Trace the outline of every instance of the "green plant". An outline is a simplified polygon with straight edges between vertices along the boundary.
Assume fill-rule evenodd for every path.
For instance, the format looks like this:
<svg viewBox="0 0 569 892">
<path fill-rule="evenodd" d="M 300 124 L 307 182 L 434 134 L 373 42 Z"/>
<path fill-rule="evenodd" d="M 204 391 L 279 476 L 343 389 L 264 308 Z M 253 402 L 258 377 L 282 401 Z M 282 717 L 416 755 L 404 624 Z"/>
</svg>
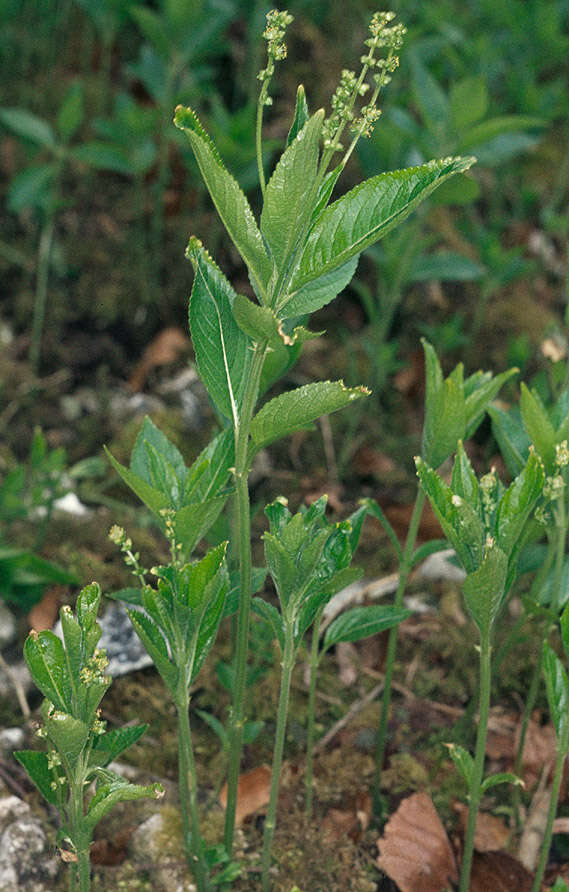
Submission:
<svg viewBox="0 0 569 892">
<path fill-rule="evenodd" d="M 90 885 L 89 851 L 95 826 L 117 803 L 147 797 L 160 798 L 164 793 L 159 783 L 146 786 L 132 784 L 108 768 L 109 763 L 140 738 L 146 729 L 145 724 L 106 731 L 106 723 L 100 719 L 99 703 L 112 682 L 104 673 L 107 662 L 105 653 L 96 647 L 102 631 L 96 620 L 101 593 L 98 585 L 93 583 L 82 590 L 77 602 L 76 615 L 65 605 L 61 610 L 63 642 L 51 631 L 32 632 L 25 643 L 24 655 L 34 682 L 45 697 L 42 707 L 43 724 L 37 735 L 46 740 L 48 752 L 25 750 L 14 753 L 48 803 L 59 811 L 62 823 L 58 835 L 59 845 L 67 851 L 66 860 L 70 862 L 70 892 L 88 892 Z M 94 796 L 88 798 L 88 787 L 93 780 L 95 784 Z"/>
<path fill-rule="evenodd" d="M 423 339 L 426 371 L 426 387 L 425 412 L 420 459 L 436 469 L 454 453 L 459 442 L 472 436 L 482 421 L 488 406 L 503 385 L 517 370 L 512 369 L 493 377 L 491 373 L 479 371 L 465 379 L 462 364 L 457 365 L 448 377 L 444 379 L 439 361 L 432 346 Z M 394 602 L 395 609 L 401 610 L 408 577 L 412 568 L 429 554 L 444 547 L 444 541 L 436 540 L 414 549 L 425 500 L 425 488 L 418 488 L 405 543 L 402 548 L 395 532 L 379 505 L 374 500 L 366 500 L 367 508 L 383 525 L 395 550 L 399 566 L 399 580 Z M 384 688 L 377 746 L 376 804 L 379 805 L 381 775 L 385 751 L 387 727 L 391 698 L 392 681 L 397 645 L 397 626 L 390 629 L 387 652 Z"/>
<path fill-rule="evenodd" d="M 73 149 L 71 143 L 83 121 L 83 88 L 78 80 L 68 89 L 60 106 L 54 126 L 44 119 L 24 109 L 16 108 L 0 108 L 0 122 L 26 143 L 31 143 L 38 151 L 39 163 L 34 163 L 15 176 L 9 186 L 7 197 L 7 208 L 15 214 L 30 208 L 37 213 L 40 221 L 40 232 L 37 261 L 35 294 L 29 358 L 34 371 L 38 371 L 41 354 L 41 347 L 57 216 L 63 202 L 61 182 L 66 166 L 73 160 Z"/>
<path fill-rule="evenodd" d="M 256 146 L 263 205 L 259 226 L 241 189 L 224 165 L 218 151 L 191 108 L 176 108 L 175 125 L 186 133 L 208 191 L 230 237 L 246 265 L 256 301 L 236 293 L 197 237 L 191 236 L 187 251 L 195 272 L 188 316 L 198 371 L 225 427 L 188 469 L 179 451 L 146 419 L 127 468 L 110 458 L 122 478 L 151 509 L 172 543 L 172 568 L 181 560 L 189 561 L 193 549 L 211 528 L 231 494 L 234 501 L 230 554 L 239 567 L 239 580 L 226 613 L 237 612 L 232 682 L 233 702 L 228 731 L 229 746 L 228 787 L 224 841 L 227 860 L 231 858 L 245 713 L 245 693 L 251 600 L 256 582 L 251 561 L 251 530 L 248 477 L 252 461 L 259 450 L 292 432 L 309 428 L 319 416 L 341 409 L 367 394 L 366 388 L 348 388 L 340 381 L 315 382 L 281 394 L 258 407 L 259 400 L 297 359 L 304 341 L 317 335 L 305 328 L 309 314 L 329 303 L 349 283 L 361 252 L 388 233 L 428 195 L 450 177 L 469 168 L 473 159 L 448 158 L 369 179 L 328 206 L 333 190 L 360 137 L 368 135 L 379 113 L 376 106 L 379 93 L 395 69 L 404 29 L 391 23 L 392 13 L 374 14 L 360 75 L 346 71 L 332 100 L 332 113 L 327 119 L 322 109 L 310 115 L 303 87 L 299 87 L 295 112 L 284 150 L 268 182 L 263 167 L 262 120 L 276 61 L 285 57 L 284 32 L 292 17 L 274 10 L 267 18 L 268 63 L 259 76 L 262 83 L 257 109 Z M 299 534 L 295 549 L 299 556 L 310 552 L 310 536 L 302 517 L 314 524 L 318 509 L 289 521 Z M 293 593 L 283 592 L 281 571 L 272 563 L 277 550 L 272 531 L 265 539 L 268 561 L 284 604 Z M 350 125 L 353 137 L 339 164 L 329 171 L 334 154 L 342 150 L 340 139 Z M 373 86 L 370 99 L 356 116 L 355 102 L 367 91 L 366 76 L 372 74 Z M 208 887 L 209 879 L 199 855 L 197 879 L 200 891 Z M 287 673 L 297 641 L 285 636 Z M 270 857 L 272 830 L 268 824 L 264 860 L 265 875 Z M 169 605 L 160 619 L 165 634 L 167 621 L 175 630 Z M 130 588 L 122 593 L 129 600 L 141 599 Z M 281 706 L 278 735 L 282 735 L 285 707 Z M 305 593 L 298 590 L 294 610 L 299 609 Z M 341 536 L 321 530 L 316 540 L 323 547 L 323 535 Z M 277 790 L 275 779 L 271 809 L 275 810 Z M 319 580 L 303 579 L 308 587 Z M 284 677 L 282 690 L 284 699 L 287 683 Z M 377 58 L 385 47 L 385 59 Z"/>
<path fill-rule="evenodd" d="M 463 586 L 466 605 L 479 633 L 480 695 L 479 718 L 474 760 L 462 747 L 451 747 L 450 753 L 469 786 L 469 811 L 460 877 L 460 892 L 468 892 L 469 887 L 477 814 L 482 793 L 496 784 L 516 780 L 514 775 L 496 775 L 483 778 L 488 716 L 490 703 L 492 638 L 495 626 L 517 574 L 517 561 L 529 517 L 541 494 L 545 480 L 545 473 L 540 457 L 532 450 L 520 473 L 505 491 L 494 471 L 478 480 L 459 440 L 450 486 L 446 485 L 429 464 L 420 457 L 416 458 L 417 471 L 421 484 L 445 533 L 467 574 Z"/>
</svg>

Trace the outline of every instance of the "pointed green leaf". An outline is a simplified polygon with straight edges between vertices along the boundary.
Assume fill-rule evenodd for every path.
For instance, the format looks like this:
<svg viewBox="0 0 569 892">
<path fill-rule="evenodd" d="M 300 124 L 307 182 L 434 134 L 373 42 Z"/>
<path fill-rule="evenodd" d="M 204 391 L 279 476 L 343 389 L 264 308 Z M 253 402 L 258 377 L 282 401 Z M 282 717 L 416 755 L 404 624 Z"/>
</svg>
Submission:
<svg viewBox="0 0 569 892">
<path fill-rule="evenodd" d="M 268 570 L 275 584 L 283 610 L 288 603 L 288 599 L 295 591 L 297 579 L 297 568 L 293 559 L 278 537 L 266 531 L 263 536 L 265 559 Z"/>
<path fill-rule="evenodd" d="M 58 802 L 57 791 L 51 788 L 51 784 L 54 779 L 53 771 L 48 768 L 48 757 L 46 752 L 25 750 L 26 751 L 14 751 L 13 754 L 16 760 L 23 766 L 42 795 L 51 805 L 57 805 Z"/>
<path fill-rule="evenodd" d="M 344 169 L 344 164 L 340 163 L 337 167 L 327 173 L 319 188 L 318 195 L 312 218 L 312 224 L 316 223 L 327 206 L 336 184 L 340 176 Z"/>
<path fill-rule="evenodd" d="M 484 417 L 484 413 L 488 410 L 489 404 L 497 395 L 504 383 L 520 371 L 516 368 L 512 368 L 494 377 L 489 373 L 470 376 L 464 383 L 466 418 L 466 426 L 465 439 L 469 439 L 474 433 Z"/>
<path fill-rule="evenodd" d="M 488 635 L 498 615 L 503 602 L 508 568 L 507 557 L 498 546 L 486 546 L 483 559 L 478 569 L 468 574 L 463 584 L 463 590 L 467 608 L 480 632 L 482 638 Z"/>
<path fill-rule="evenodd" d="M 278 311 L 280 318 L 289 318 L 312 313 L 330 303 L 349 284 L 353 277 L 357 267 L 359 256 L 356 256 L 341 266 L 330 271 L 308 283 L 299 289 L 291 289 L 278 304 Z"/>
<path fill-rule="evenodd" d="M 278 609 L 271 604 L 260 597 L 255 597 L 252 601 L 251 605 L 254 612 L 263 619 L 268 622 L 272 629 L 275 637 L 279 644 L 282 653 L 284 652 L 285 642 L 285 636 L 283 619 Z"/>
<path fill-rule="evenodd" d="M 102 735 L 98 735 L 95 739 L 92 752 L 92 763 L 102 767 L 104 767 L 114 760 L 123 752 L 139 740 L 148 728 L 148 724 L 141 724 L 116 728 L 106 732 Z"/>
<path fill-rule="evenodd" d="M 181 544 L 183 554 L 189 557 L 198 543 L 205 537 L 219 516 L 225 505 L 229 494 L 205 500 L 207 501 L 187 505 L 175 513 L 173 520 L 176 542 Z"/>
<path fill-rule="evenodd" d="M 367 607 L 356 607 L 340 615 L 327 628 L 324 636 L 323 651 L 341 641 L 357 641 L 374 635 L 398 624 L 410 616 L 411 611 L 390 606 L 375 605 Z"/>
<path fill-rule="evenodd" d="M 53 708 L 45 699 L 42 705 L 42 713 L 47 733 L 58 752 L 72 763 L 78 758 L 89 738 L 89 726 L 72 715 Z"/>
<path fill-rule="evenodd" d="M 477 478 L 470 461 L 465 451 L 461 440 L 459 440 L 458 447 L 453 467 L 451 481 L 451 488 L 453 492 L 465 500 L 476 510 L 478 510 L 480 502 L 479 486 Z"/>
<path fill-rule="evenodd" d="M 250 432 L 256 448 L 258 449 L 295 431 L 304 429 L 322 415 L 337 411 L 359 398 L 370 394 L 364 387 L 348 388 L 341 381 L 333 382 L 327 381 L 306 385 L 278 396 L 266 403 L 252 420 Z"/>
<path fill-rule="evenodd" d="M 253 342 L 261 343 L 266 342 L 270 347 L 277 346 L 281 343 L 290 343 L 291 339 L 283 331 L 281 321 L 270 307 L 265 307 L 254 303 L 245 296 L 237 294 L 233 306 L 234 316 L 240 328 L 250 337 Z"/>
<path fill-rule="evenodd" d="M 286 143 L 287 147 L 291 144 L 298 134 L 303 128 L 309 117 L 309 112 L 304 87 L 301 83 L 297 89 L 297 91 L 294 117 L 288 134 Z"/>
<path fill-rule="evenodd" d="M 563 664 L 547 641 L 543 644 L 543 669 L 546 685 L 546 690 L 549 707 L 556 733 L 558 742 L 564 737 L 569 719 L 569 680 Z"/>
<path fill-rule="evenodd" d="M 229 575 L 226 567 L 223 563 L 213 580 L 209 582 L 204 595 L 204 611 L 198 631 L 195 655 L 191 677 L 191 682 L 195 679 L 214 643 L 216 638 L 220 622 L 223 616 L 225 602 L 229 588 Z"/>
<path fill-rule="evenodd" d="M 523 381 L 521 387 L 520 407 L 522 420 L 526 431 L 532 443 L 543 460 L 546 469 L 549 474 L 553 472 L 555 461 L 555 447 L 557 440 L 556 432 L 541 401 L 536 393 L 530 392 Z"/>
<path fill-rule="evenodd" d="M 437 468 L 456 450 L 458 441 L 464 437 L 466 424 L 463 375 L 462 364 L 457 365 L 448 378 L 443 379 L 439 362 L 433 347 L 424 339 L 422 339 L 425 356 L 426 377 L 427 387 L 425 405 L 425 416 L 422 443 L 422 456 L 433 468 Z"/>
<path fill-rule="evenodd" d="M 228 734 L 222 723 L 219 719 L 212 714 L 204 710 L 196 709 L 195 711 L 200 718 L 211 728 L 218 737 L 223 748 L 226 749 L 228 744 Z"/>
<path fill-rule="evenodd" d="M 153 620 L 140 611 L 129 610 L 128 615 L 136 633 L 155 664 L 156 668 L 170 692 L 175 691 L 178 674 L 178 670 L 169 659 L 168 650 L 162 634 Z"/>
<path fill-rule="evenodd" d="M 87 631 L 93 628 L 96 622 L 99 607 L 101 598 L 101 589 L 97 582 L 93 582 L 83 588 L 78 597 L 76 607 L 77 618 L 82 628 Z"/>
<path fill-rule="evenodd" d="M 18 213 L 28 208 L 41 207 L 48 196 L 48 189 L 52 184 L 56 171 L 56 164 L 49 163 L 36 166 L 30 166 L 11 179 L 7 194 L 7 207 L 11 212 Z"/>
<path fill-rule="evenodd" d="M 169 502 L 167 495 L 159 491 L 129 469 L 119 463 L 105 446 L 104 449 L 108 459 L 115 470 L 127 485 L 156 516 L 160 516 L 160 511 L 168 506 Z"/>
<path fill-rule="evenodd" d="M 4 108 L 0 110 L 0 122 L 18 136 L 28 140 L 38 145 L 49 148 L 53 148 L 56 142 L 52 127 L 47 121 L 24 109 L 14 108 Z"/>
<path fill-rule="evenodd" d="M 24 647 L 24 656 L 34 682 L 41 692 L 57 709 L 67 712 L 71 712 L 71 690 L 62 641 L 50 631 L 46 630 L 39 633 L 32 631 L 26 640 Z"/>
<path fill-rule="evenodd" d="M 500 448 L 500 452 L 512 476 L 516 476 L 524 466 L 528 455 L 529 446 L 531 442 L 525 431 L 521 421 L 521 416 L 517 407 L 505 411 L 496 406 L 489 406 L 488 411 L 492 421 L 492 430 Z"/>
<path fill-rule="evenodd" d="M 180 592 L 180 598 L 193 610 L 201 609 L 203 605 L 207 587 L 218 572 L 224 560 L 228 543 L 225 541 L 210 549 L 202 559 L 188 566 L 187 571 L 184 575 L 184 582 L 187 587 L 185 591 Z"/>
<path fill-rule="evenodd" d="M 540 458 L 532 448 L 524 468 L 511 484 L 500 500 L 497 511 L 496 520 L 496 538 L 499 546 L 509 558 L 526 524 L 528 518 L 542 491 L 545 480 L 545 472 Z"/>
<path fill-rule="evenodd" d="M 561 634 L 563 645 L 567 659 L 569 660 L 569 603 L 563 611 L 560 620 Z"/>
<path fill-rule="evenodd" d="M 153 455 L 159 456 L 161 460 L 172 468 L 179 487 L 183 485 L 187 471 L 182 455 L 177 448 L 159 429 L 147 415 L 141 427 L 131 454 L 130 467 L 131 471 L 155 489 L 158 489 L 168 495 L 158 484 L 155 465 L 152 460 Z M 173 499 L 168 499 L 172 505 Z"/>
<path fill-rule="evenodd" d="M 498 785 L 504 784 L 511 784 L 524 787 L 525 785 L 523 780 L 511 772 L 501 772 L 489 776 L 484 779 L 481 784 L 481 793 L 484 794 L 490 789 Z"/>
<path fill-rule="evenodd" d="M 83 106 L 83 89 L 81 81 L 75 81 L 70 87 L 65 95 L 57 117 L 57 128 L 60 136 L 64 143 L 67 143 L 74 135 L 82 123 L 84 111 Z"/>
<path fill-rule="evenodd" d="M 464 780 L 468 788 L 470 787 L 474 764 L 473 759 L 469 752 L 461 746 L 456 744 L 445 744 L 454 763 L 460 774 Z"/>
<path fill-rule="evenodd" d="M 63 637 L 65 646 L 65 650 L 70 678 L 77 680 L 82 666 L 82 643 L 83 637 L 80 625 L 67 604 L 61 608 L 60 617 Z"/>
<path fill-rule="evenodd" d="M 369 498 L 364 500 L 364 503 L 371 514 L 379 521 L 389 538 L 394 548 L 399 563 L 402 559 L 402 550 L 396 534 L 392 526 L 378 503 L 374 500 Z"/>
<path fill-rule="evenodd" d="M 319 110 L 308 121 L 282 155 L 266 187 L 261 218 L 261 231 L 268 244 L 279 273 L 288 268 L 298 249 L 299 238 L 304 232 L 312 211 L 312 194 L 317 171 L 320 135 L 325 111 Z"/>
<path fill-rule="evenodd" d="M 205 501 L 219 493 L 225 487 L 231 469 L 234 465 L 234 432 L 229 426 L 226 430 L 214 437 L 199 455 L 194 464 L 199 464 L 207 460 L 208 465 L 205 471 L 200 477 L 194 492 L 192 492 L 192 500 Z M 189 469 L 191 474 L 194 466 Z"/>
<path fill-rule="evenodd" d="M 266 304 L 266 286 L 271 276 L 272 266 L 265 249 L 261 235 L 248 202 L 235 180 L 224 167 L 215 147 L 191 109 L 177 106 L 173 123 L 187 134 L 204 180 L 220 217 L 255 281 L 256 285 Z"/>
<path fill-rule="evenodd" d="M 131 784 L 123 778 L 119 778 L 112 783 L 100 786 L 89 804 L 87 812 L 84 818 L 84 827 L 91 832 L 98 822 L 119 802 L 138 800 L 144 798 L 160 799 L 165 794 L 162 786 L 158 783 L 145 786 Z"/>
<path fill-rule="evenodd" d="M 242 398 L 247 379 L 251 355 L 249 339 L 237 324 L 233 315 L 233 306 L 236 295 L 230 284 L 205 251 L 199 241 L 191 237 L 187 252 L 194 266 L 195 278 L 190 299 L 189 314 L 190 327 L 198 368 L 210 396 L 223 414 L 237 425 Z"/>
<path fill-rule="evenodd" d="M 342 265 L 381 238 L 410 214 L 421 201 L 452 175 L 466 170 L 474 163 L 474 158 L 446 158 L 417 167 L 381 174 L 362 183 L 328 207 L 312 229 L 293 280 L 293 286 L 298 289 L 322 275 Z"/>
</svg>

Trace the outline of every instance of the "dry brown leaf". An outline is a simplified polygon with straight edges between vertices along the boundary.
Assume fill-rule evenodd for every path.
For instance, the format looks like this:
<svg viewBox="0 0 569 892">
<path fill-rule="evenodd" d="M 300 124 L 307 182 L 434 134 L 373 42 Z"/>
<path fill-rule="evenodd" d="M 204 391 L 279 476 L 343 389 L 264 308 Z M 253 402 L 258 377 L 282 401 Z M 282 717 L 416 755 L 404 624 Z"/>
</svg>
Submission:
<svg viewBox="0 0 569 892">
<path fill-rule="evenodd" d="M 341 642 L 336 646 L 335 659 L 337 664 L 339 680 L 346 687 L 353 686 L 358 677 L 358 653 L 356 648 L 352 642 Z"/>
<path fill-rule="evenodd" d="M 540 777 L 545 765 L 553 767 L 556 755 L 556 742 L 555 731 L 552 724 L 542 726 L 530 719 L 527 731 L 522 758 L 522 777 L 527 788 L 533 787 Z M 514 747 L 516 752 L 519 739 L 519 727 L 515 737 Z"/>
<path fill-rule="evenodd" d="M 344 809 L 332 808 L 328 810 L 321 824 L 321 833 L 328 843 L 338 842 L 347 836 L 356 842 L 361 838 L 362 832 L 366 830 L 370 822 L 372 811 L 372 801 L 370 795 L 365 791 L 360 791 L 353 797 L 349 797 L 349 802 Z"/>
<path fill-rule="evenodd" d="M 541 784 L 534 794 L 528 816 L 524 824 L 523 831 L 519 842 L 517 855 L 520 862 L 529 870 L 535 869 L 541 852 L 546 827 L 551 796 L 551 791 L 544 789 Z"/>
<path fill-rule="evenodd" d="M 128 383 L 132 391 L 137 392 L 143 389 L 148 374 L 156 367 L 168 364 L 176 360 L 180 354 L 187 350 L 189 346 L 189 340 L 180 328 L 174 327 L 168 327 L 161 331 L 144 350 L 141 360 L 135 369 Z"/>
<path fill-rule="evenodd" d="M 237 804 L 235 821 L 238 826 L 249 816 L 268 804 L 270 795 L 270 787 L 271 771 L 268 765 L 262 765 L 239 776 L 237 794 Z M 222 788 L 219 795 L 219 801 L 225 810 L 227 802 L 227 783 Z"/>
<path fill-rule="evenodd" d="M 486 853 L 475 853 L 473 860 L 469 892 L 530 892 L 533 880 L 532 876 L 518 861 L 506 852 L 488 852 Z"/>
<path fill-rule="evenodd" d="M 52 629 L 57 617 L 59 608 L 59 600 L 56 588 L 51 587 L 46 589 L 41 601 L 32 608 L 28 615 L 29 627 L 37 632 L 45 630 Z"/>
<path fill-rule="evenodd" d="M 426 793 L 417 793 L 402 801 L 396 812 L 386 824 L 384 835 L 377 843 L 380 853 L 376 863 L 398 886 L 402 892 L 440 892 L 452 882 L 458 882 L 458 876 L 455 858 L 447 835 L 430 798 Z"/>
<path fill-rule="evenodd" d="M 478 813 L 476 824 L 474 844 L 475 850 L 482 853 L 491 852 L 496 852 L 506 848 L 510 835 L 510 830 L 499 817 L 483 812 Z M 456 812 L 460 815 L 460 821 L 463 831 L 465 833 L 469 810 L 467 806 L 461 803 L 456 803 L 454 807 Z"/>
</svg>

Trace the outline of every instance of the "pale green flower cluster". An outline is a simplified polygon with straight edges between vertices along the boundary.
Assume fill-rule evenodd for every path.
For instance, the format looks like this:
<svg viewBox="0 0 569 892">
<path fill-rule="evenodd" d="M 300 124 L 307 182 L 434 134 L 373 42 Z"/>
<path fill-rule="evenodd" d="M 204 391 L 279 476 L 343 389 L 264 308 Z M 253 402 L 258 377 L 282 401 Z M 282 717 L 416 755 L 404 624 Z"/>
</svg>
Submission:
<svg viewBox="0 0 569 892">
<path fill-rule="evenodd" d="M 272 105 L 272 98 L 266 94 L 266 89 L 275 69 L 275 61 L 280 61 L 285 59 L 287 55 L 287 47 L 284 41 L 286 29 L 293 20 L 293 16 L 285 10 L 281 11 L 274 9 L 265 15 L 267 23 L 263 36 L 267 42 L 267 67 L 261 70 L 257 76 L 263 83 L 263 105 Z"/>
</svg>

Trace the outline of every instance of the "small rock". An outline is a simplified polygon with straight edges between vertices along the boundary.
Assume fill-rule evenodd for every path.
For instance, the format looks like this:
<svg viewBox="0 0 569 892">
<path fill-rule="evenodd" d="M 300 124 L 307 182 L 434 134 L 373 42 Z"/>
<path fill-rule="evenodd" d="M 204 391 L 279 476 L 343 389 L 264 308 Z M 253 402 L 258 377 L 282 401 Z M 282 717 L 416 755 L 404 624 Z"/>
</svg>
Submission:
<svg viewBox="0 0 569 892">
<path fill-rule="evenodd" d="M 153 871 L 154 889 L 166 892 L 196 892 L 196 886 L 188 877 L 188 871 L 184 864 L 180 862 L 180 852 L 172 850 L 172 834 L 164 828 L 164 817 L 161 812 L 157 812 L 140 825 L 134 834 L 130 842 L 131 852 L 134 860 L 147 865 L 149 860 L 156 863 L 157 869 Z M 159 866 L 162 861 L 165 866 Z"/>
<path fill-rule="evenodd" d="M 23 729 L 19 727 L 9 727 L 0 730 L 0 749 L 9 752 L 22 747 L 25 742 L 25 735 Z"/>
<path fill-rule="evenodd" d="M 25 662 L 21 661 L 10 666 L 11 672 L 15 675 L 24 693 L 27 693 L 33 686 L 32 680 L 29 671 Z M 11 701 L 17 701 L 17 697 L 12 680 L 1 668 L 0 670 L 0 698 L 10 698 Z"/>
<path fill-rule="evenodd" d="M 16 621 L 14 616 L 4 603 L 0 603 L 0 650 L 13 641 L 16 636 Z"/>
<path fill-rule="evenodd" d="M 59 868 L 58 860 L 50 856 L 50 850 L 41 822 L 33 816 L 28 805 L 17 797 L 9 796 L 0 799 L 0 892 L 50 892 L 53 888 L 53 883 Z"/>
</svg>

